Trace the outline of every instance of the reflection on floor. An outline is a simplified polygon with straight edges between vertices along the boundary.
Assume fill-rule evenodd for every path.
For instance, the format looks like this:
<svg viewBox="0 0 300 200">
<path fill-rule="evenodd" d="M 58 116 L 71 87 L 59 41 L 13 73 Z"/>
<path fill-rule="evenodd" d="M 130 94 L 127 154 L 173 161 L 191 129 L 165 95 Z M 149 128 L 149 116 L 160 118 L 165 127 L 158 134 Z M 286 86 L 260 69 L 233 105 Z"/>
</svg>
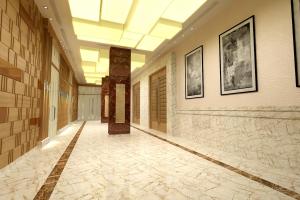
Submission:
<svg viewBox="0 0 300 200">
<path fill-rule="evenodd" d="M 14 200 L 29 199 L 27 200 L 33 199 L 39 190 L 46 180 L 51 171 L 54 167 L 60 157 L 63 153 L 70 142 L 79 128 L 83 122 L 78 122 L 73 124 L 66 129 L 47 144 L 43 147 L 39 146 L 35 148 L 23 156 L 18 159 L 13 163 L 6 167 L 0 170 L 0 200 L 16 199 Z"/>
<path fill-rule="evenodd" d="M 194 155 L 179 148 L 132 128 L 130 135 L 119 135 L 111 136 L 107 134 L 107 126 L 96 122 L 87 122 L 55 187 L 50 199 L 106 199 L 110 200 L 137 199 L 149 200 L 164 199 L 168 200 L 185 199 L 235 199 L 239 200 L 246 199 L 293 199 L 270 188 L 246 178 Z M 46 150 L 36 149 L 9 166 L 0 171 L 0 199 L 32 199 L 48 176 L 65 148 L 80 127 L 81 123 L 72 126 L 67 135 L 58 136 L 57 140 L 60 144 Z"/>
</svg>

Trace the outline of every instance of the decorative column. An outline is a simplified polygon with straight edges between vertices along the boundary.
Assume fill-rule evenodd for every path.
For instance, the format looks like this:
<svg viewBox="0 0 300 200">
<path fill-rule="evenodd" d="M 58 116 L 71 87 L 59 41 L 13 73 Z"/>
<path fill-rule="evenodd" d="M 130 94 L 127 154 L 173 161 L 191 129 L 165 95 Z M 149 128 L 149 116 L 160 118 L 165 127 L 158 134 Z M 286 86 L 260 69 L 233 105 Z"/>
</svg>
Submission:
<svg viewBox="0 0 300 200">
<path fill-rule="evenodd" d="M 101 96 L 101 123 L 108 123 L 109 111 L 109 77 L 107 76 L 103 78 L 102 79 Z"/>
<path fill-rule="evenodd" d="M 109 111 L 108 134 L 126 134 L 130 133 L 130 89 L 131 75 L 131 50 L 112 47 L 110 50 L 110 55 L 109 78 Z"/>
</svg>

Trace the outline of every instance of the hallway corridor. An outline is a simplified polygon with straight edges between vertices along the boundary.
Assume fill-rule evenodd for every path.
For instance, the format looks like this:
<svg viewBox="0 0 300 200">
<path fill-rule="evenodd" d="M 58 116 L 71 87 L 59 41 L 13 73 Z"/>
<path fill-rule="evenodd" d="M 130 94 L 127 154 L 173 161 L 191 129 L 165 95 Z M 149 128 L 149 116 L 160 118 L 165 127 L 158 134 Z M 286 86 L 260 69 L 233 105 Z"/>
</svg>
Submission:
<svg viewBox="0 0 300 200">
<path fill-rule="evenodd" d="M 89 121 L 85 125 L 73 150 L 51 195 L 50 199 L 105 199 L 109 200 L 140 199 L 147 200 L 164 199 L 168 200 L 187 199 L 225 199 L 273 199 L 293 199 L 279 192 L 198 157 L 173 145 L 132 128 L 130 135 L 107 135 L 107 125 L 102 124 L 98 121 Z M 14 163 L 0 170 L 0 199 L 33 199 L 36 194 L 46 180 L 52 169 L 68 144 L 83 123 L 75 122 L 44 147 L 37 147 Z"/>
</svg>

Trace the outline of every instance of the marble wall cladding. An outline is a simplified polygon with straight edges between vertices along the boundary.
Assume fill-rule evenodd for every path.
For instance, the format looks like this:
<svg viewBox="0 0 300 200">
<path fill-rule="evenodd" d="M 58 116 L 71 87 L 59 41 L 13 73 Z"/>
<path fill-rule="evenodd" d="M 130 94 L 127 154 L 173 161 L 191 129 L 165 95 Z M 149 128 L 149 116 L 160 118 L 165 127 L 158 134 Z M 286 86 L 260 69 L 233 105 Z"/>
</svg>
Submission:
<svg viewBox="0 0 300 200">
<path fill-rule="evenodd" d="M 296 107 L 290 108 L 265 107 L 256 109 L 250 108 L 245 108 L 238 110 L 229 109 L 217 110 L 210 109 L 189 111 L 190 110 L 177 110 L 176 115 L 176 132 L 178 137 L 187 139 L 196 143 L 199 145 L 199 150 L 215 158 L 240 168 L 278 183 L 283 183 L 286 187 L 300 191 L 300 167 L 300 108 Z"/>
<path fill-rule="evenodd" d="M 113 47 L 111 47 L 110 50 L 109 76 L 109 107 L 108 134 L 121 134 L 130 133 L 130 115 L 131 107 L 130 103 L 131 99 L 131 70 L 130 72 L 131 67 L 130 63 L 131 57 L 131 50 Z M 122 101 L 122 94 L 120 99 L 118 95 L 122 92 L 118 90 L 119 86 L 123 87 L 123 102 Z M 124 117 L 120 116 L 123 110 Z"/>
<path fill-rule="evenodd" d="M 177 135 L 176 132 L 176 95 L 173 94 L 176 94 L 176 57 L 175 53 L 171 53 L 167 63 L 167 105 L 171 105 L 169 106 L 167 106 L 167 129 L 170 134 Z"/>
</svg>

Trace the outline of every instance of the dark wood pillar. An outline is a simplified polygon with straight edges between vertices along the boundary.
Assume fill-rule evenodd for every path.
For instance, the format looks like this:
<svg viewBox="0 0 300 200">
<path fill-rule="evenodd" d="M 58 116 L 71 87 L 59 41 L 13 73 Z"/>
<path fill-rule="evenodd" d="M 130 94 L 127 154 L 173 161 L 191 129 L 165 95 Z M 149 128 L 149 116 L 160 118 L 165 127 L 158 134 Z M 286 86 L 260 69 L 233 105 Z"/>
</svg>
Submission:
<svg viewBox="0 0 300 200">
<path fill-rule="evenodd" d="M 109 109 L 109 78 L 108 76 L 103 78 L 102 79 L 101 96 L 101 122 L 104 123 L 108 123 Z"/>
<path fill-rule="evenodd" d="M 109 113 L 108 134 L 125 134 L 130 133 L 130 86 L 131 76 L 130 78 L 131 72 L 131 50 L 112 47 L 110 50 L 110 55 L 109 78 Z"/>
</svg>

